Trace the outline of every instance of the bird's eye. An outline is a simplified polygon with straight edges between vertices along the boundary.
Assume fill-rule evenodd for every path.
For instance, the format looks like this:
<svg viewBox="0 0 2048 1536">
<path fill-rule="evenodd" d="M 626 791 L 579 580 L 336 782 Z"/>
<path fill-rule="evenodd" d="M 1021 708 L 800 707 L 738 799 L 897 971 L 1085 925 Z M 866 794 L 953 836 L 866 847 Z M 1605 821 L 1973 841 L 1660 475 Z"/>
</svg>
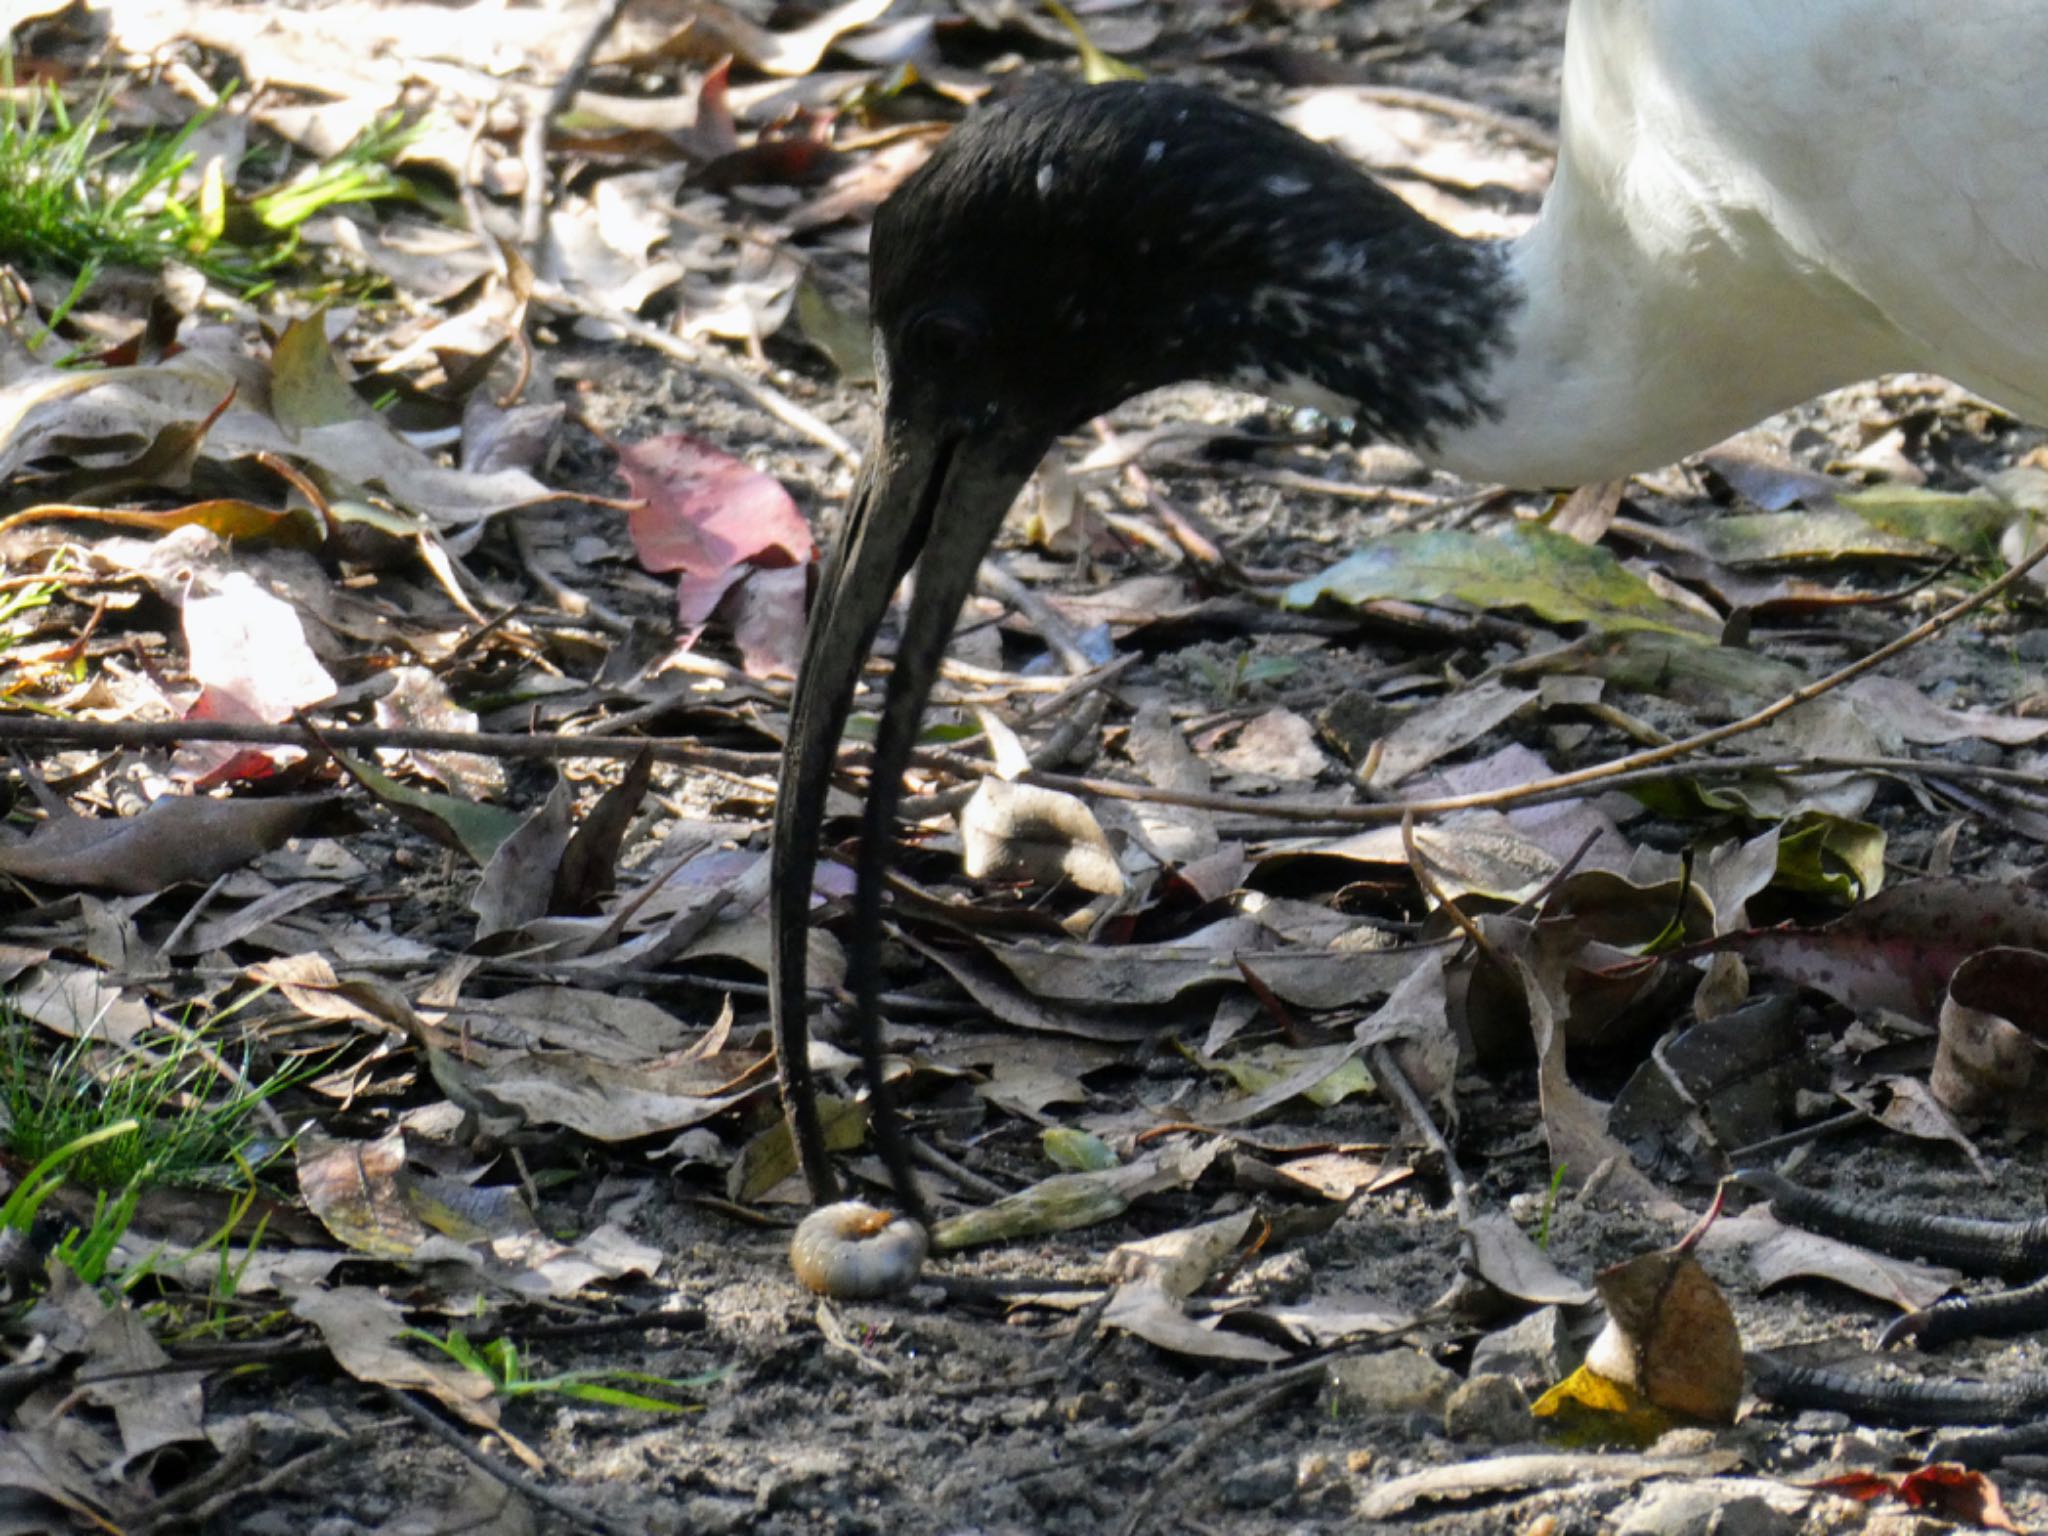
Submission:
<svg viewBox="0 0 2048 1536">
<path fill-rule="evenodd" d="M 907 359 L 915 366 L 937 368 L 957 366 L 970 360 L 980 348 L 983 338 L 981 326 L 969 317 L 953 310 L 929 310 L 914 318 L 906 334 Z"/>
</svg>

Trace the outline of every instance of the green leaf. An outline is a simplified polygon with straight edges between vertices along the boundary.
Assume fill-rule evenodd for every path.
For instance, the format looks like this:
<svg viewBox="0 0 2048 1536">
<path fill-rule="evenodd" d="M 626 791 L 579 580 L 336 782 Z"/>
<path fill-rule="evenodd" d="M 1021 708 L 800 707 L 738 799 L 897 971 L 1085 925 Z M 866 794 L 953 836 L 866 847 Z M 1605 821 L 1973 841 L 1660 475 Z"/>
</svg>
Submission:
<svg viewBox="0 0 2048 1536">
<path fill-rule="evenodd" d="M 1041 1131 L 1041 1145 L 1048 1159 L 1058 1167 L 1074 1172 L 1098 1171 L 1116 1166 L 1119 1160 L 1115 1152 L 1100 1138 L 1090 1133 L 1063 1127 L 1054 1127 Z"/>
<path fill-rule="evenodd" d="M 1984 493 L 1958 494 L 1913 487 L 1884 486 L 1839 495 L 1837 501 L 1880 532 L 1922 543 L 1931 548 L 1965 556 L 1982 557 L 1995 554 L 2002 529 L 2013 520 L 2014 506 Z"/>
<path fill-rule="evenodd" d="M 1883 887 L 1886 834 L 1876 826 L 1812 810 L 1786 821 L 1778 839 L 1777 884 L 1782 887 L 1828 896 L 1846 905 L 1875 896 Z"/>
<path fill-rule="evenodd" d="M 1624 568 L 1612 553 L 1537 526 L 1517 525 L 1490 536 L 1450 529 L 1390 535 L 1328 570 L 1289 588 L 1282 599 L 1286 607 L 1305 610 L 1321 606 L 1356 607 L 1384 599 L 1486 610 L 1527 610 L 1550 622 L 1584 624 L 1597 631 L 1652 630 L 1708 640 L 1715 629 L 1709 620 L 1657 593 L 1648 582 Z"/>
<path fill-rule="evenodd" d="M 1209 1061 L 1204 1064 L 1229 1076 L 1245 1094 L 1257 1095 L 1301 1071 L 1318 1051 L 1272 1044 L 1245 1051 L 1225 1059 Z M 1329 1108 L 1355 1093 L 1371 1092 L 1376 1085 L 1363 1061 L 1354 1056 L 1302 1092 L 1301 1096 L 1320 1106 Z"/>
</svg>

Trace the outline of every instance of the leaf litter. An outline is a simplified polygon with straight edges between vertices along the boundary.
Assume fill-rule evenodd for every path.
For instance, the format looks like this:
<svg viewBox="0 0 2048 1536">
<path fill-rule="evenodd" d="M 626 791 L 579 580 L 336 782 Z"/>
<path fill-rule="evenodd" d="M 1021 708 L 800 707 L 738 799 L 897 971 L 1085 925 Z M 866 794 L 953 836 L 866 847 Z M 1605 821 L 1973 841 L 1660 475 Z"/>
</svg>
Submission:
<svg viewBox="0 0 2048 1536">
<path fill-rule="evenodd" d="M 9 1358 L 53 1385 L 159 1372 L 174 1392 L 91 1385 L 68 1418 L 22 1398 L 0 1436 L 0 1484 L 46 1510 L 149 1524 L 164 1449 L 230 1438 L 221 1345 L 424 1398 L 528 1467 L 522 1500 L 586 1478 L 629 1529 L 676 1501 L 710 1529 L 740 1505 L 786 1523 L 853 1507 L 898 1394 L 1001 1403 L 1007 1444 L 970 1470 L 976 1517 L 1093 1530 L 1123 1492 L 1051 1465 L 1113 1433 L 1156 1484 L 1146 1519 L 1224 1495 L 1249 1529 L 1417 1508 L 1445 1531 L 1477 1531 L 1564 1479 L 1604 1518 L 1665 1478 L 1825 1517 L 1815 1477 L 1855 1452 L 1778 1415 L 1636 1456 L 1551 1451 L 1530 1414 L 1425 1436 L 1331 1352 L 1395 1349 L 1434 1414 L 1469 1346 L 1535 1398 L 1571 1375 L 1557 1348 L 1490 1353 L 1518 1315 L 1591 1338 L 1593 1278 L 1654 1271 L 1632 1358 L 1658 1409 L 1724 1420 L 1733 1347 L 1834 1335 L 1859 1303 L 1927 1308 L 1956 1276 L 1740 1213 L 1674 1250 L 1722 1175 L 1762 1147 L 1843 1187 L 1934 1189 L 2012 1215 L 2040 1214 L 2039 848 L 2047 839 L 2038 600 L 2018 590 L 1833 692 L 1779 707 L 2023 558 L 2041 495 L 2037 436 L 1926 385 L 1854 390 L 1678 470 L 1571 499 L 1486 496 L 1208 390 L 1125 408 L 1102 438 L 1061 447 L 1005 558 L 1041 611 L 985 596 L 966 611 L 911 786 L 920 799 L 884 966 L 889 1069 L 930 1147 L 947 1311 L 813 1320 L 771 1239 L 798 1200 L 766 1042 L 765 833 L 812 570 L 866 416 L 862 246 L 874 205 L 1012 65 L 1234 74 L 1461 228 L 1510 233 L 1534 208 L 1549 154 L 1525 61 L 1554 54 L 1557 5 L 1524 0 L 1485 23 L 1414 14 L 1363 41 L 1398 61 L 1448 39 L 1460 97 L 1291 84 L 1300 38 L 1344 41 L 1345 7 L 1200 21 L 1152 4 L 766 6 L 496 14 L 487 49 L 466 13 L 391 1 L 301 13 L 111 0 L 90 12 L 126 56 L 184 61 L 117 81 L 171 127 L 213 108 L 176 196 L 247 201 L 326 161 L 397 108 L 413 114 L 384 196 L 316 211 L 254 296 L 192 277 L 12 267 L 0 393 L 0 736 L 12 750 L 0 966 L 15 1052 L 160 1050 L 167 1031 L 214 1028 L 225 1077 L 309 1067 L 289 1123 L 296 1187 L 247 1170 L 193 1191 L 212 1226 L 174 1236 L 165 1194 L 137 1191 L 97 1284 L 26 1221 Z M 710 1470 L 658 1486 L 610 1480 L 472 1366 L 411 1336 L 449 1320 L 604 1366 L 634 1329 L 676 1378 L 739 1366 L 687 1430 Z M 88 79 L 75 15 L 12 11 L 17 69 Z M 867 1179 L 865 1085 L 822 1020 L 833 1144 Z M 861 1378 L 850 1434 L 810 1401 L 818 1336 L 894 1373 Z M 845 869 L 828 863 L 814 895 L 813 1006 L 837 1001 Z M 824 1458 L 799 1478 L 758 1447 L 751 1419 L 785 1400 Z M 929 1468 L 940 1521 L 969 1509 L 951 1454 L 904 1429 L 887 1464 Z M 275 1457 L 330 1455 L 368 1421 L 331 1393 Z M 1167 1459 L 1185 1430 L 1234 1422 L 1238 1473 Z M 1612 776 L 1551 783 L 1775 710 L 1767 724 Z M 221 1463 L 236 1518 L 314 1496 Z M 891 642 L 886 632 L 841 764 L 855 788 Z M 1030 1382 L 1078 1317 L 1095 1347 L 1064 1386 Z M 524 135 L 583 38 L 592 58 L 543 141 Z M 84 1190 L 64 1210 L 89 1233 L 125 1195 Z M 2005 1503 L 2041 1519 L 2048 1491 L 2021 1463 Z M 1713 1316 L 1711 1359 L 1655 1344 Z M 1996 1378 L 2042 1356 L 1942 1353 Z M 1625 1402 L 1589 1438 L 1624 1444 L 1642 1428 Z M 1263 1419 L 1228 1408 L 1269 1381 Z M 514 743 L 560 742 L 558 769 Z"/>
</svg>

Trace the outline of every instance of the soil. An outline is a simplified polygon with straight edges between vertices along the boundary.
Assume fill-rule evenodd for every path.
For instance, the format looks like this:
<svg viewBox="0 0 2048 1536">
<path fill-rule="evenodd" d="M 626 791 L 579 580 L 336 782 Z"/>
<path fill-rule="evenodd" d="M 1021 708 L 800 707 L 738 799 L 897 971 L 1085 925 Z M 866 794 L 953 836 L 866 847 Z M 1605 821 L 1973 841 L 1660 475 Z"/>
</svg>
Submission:
<svg viewBox="0 0 2048 1536">
<path fill-rule="evenodd" d="M 1004 1308 L 959 1283 L 979 1277 L 1096 1278 L 1111 1245 L 1240 1207 L 1242 1194 L 1165 1196 L 1117 1223 L 943 1261 L 905 1302 L 823 1305 L 796 1286 L 784 1257 L 788 1230 L 750 1227 L 711 1197 L 715 1184 L 680 1166 L 607 1184 L 596 1166 L 557 1192 L 551 1218 L 575 1228 L 615 1210 L 668 1255 L 661 1288 L 629 1298 L 668 1320 L 641 1333 L 527 1346 L 534 1374 L 625 1365 L 671 1377 L 722 1371 L 701 1412 L 657 1420 L 540 1395 L 511 1403 L 506 1422 L 575 1483 L 575 1507 L 621 1531 L 660 1533 L 1102 1533 L 1126 1528 L 1256 1533 L 1398 1529 L 1444 1536 L 1611 1531 L 1656 1485 L 1557 1479 L 1483 1498 L 1423 1505 L 1383 1525 L 1360 1515 L 1361 1500 L 1391 1480 L 1426 1468 L 1556 1445 L 1448 1434 L 1440 1411 L 1377 1412 L 1319 1378 L 1265 1399 L 1231 1394 L 1251 1373 L 1169 1354 L 1050 1303 Z M 1434 91 L 1552 129 L 1564 0 L 1252 6 L 1161 6 L 1178 74 L 1279 103 L 1274 63 Z M 389 1425 L 349 1458 L 212 1527 L 249 1536 L 413 1530 L 407 1512 L 452 1501 L 474 1472 L 359 1389 L 320 1377 L 283 1386 L 275 1373 L 228 1382 L 212 1406 Z M 777 474 L 825 525 L 849 482 L 845 466 L 725 390 L 635 350 L 562 343 L 548 363 L 591 421 L 620 439 L 686 428 Z M 1465 1263 L 1441 1168 L 1356 1202 L 1327 1229 L 1278 1242 L 1244 1282 L 1265 1296 L 1367 1293 L 1412 1311 L 1451 1291 Z M 2037 1216 L 2048 1177 L 2043 1138 L 1987 1137 L 1982 1174 L 1954 1146 L 1865 1127 L 1815 1144 L 1801 1178 L 1934 1209 Z M 1750 1523 L 1715 1530 L 1853 1529 L 1865 1512 L 1818 1496 L 1782 1516 L 1758 1513 L 1756 1475 L 1793 1485 L 1843 1467 L 1913 1464 L 1926 1437 L 1858 1429 L 1834 1416 L 1764 1412 L 1731 1431 L 1682 1439 L 1676 1449 L 1731 1448 L 1741 1469 L 1708 1486 Z M 1247 562 L 1308 572 L 1368 543 L 1393 517 L 1384 507 L 1216 476 L 1165 473 L 1167 495 L 1237 533 Z M 1479 1205 L 1536 1225 L 1549 1179 L 1530 1067 L 1510 1061 L 1461 1081 L 1455 1149 Z M 1743 1263 L 1709 1254 L 1750 1346 L 1823 1339 L 1867 1349 L 1891 1311 L 1810 1281 L 1761 1295 Z M 1675 1225 L 1567 1198 L 1550 1219 L 1550 1258 L 1578 1277 L 1677 1237 Z M 1865 391 L 1808 408 L 1760 429 L 1758 441 L 1815 465 L 1862 447 L 1865 421 L 1897 400 Z M 1290 649 L 1309 664 L 1283 686 L 1307 696 L 1407 658 L 1398 637 L 1333 648 L 1264 637 L 1205 641 L 1210 656 Z M 1945 679 L 1954 699 L 2005 692 L 2011 636 L 1981 629 L 1915 656 L 1910 675 Z M 836 384 L 810 354 L 772 346 L 775 384 L 860 441 L 871 409 L 866 392 Z M 1402 1146 L 1401 1117 L 1386 1103 L 1354 1101 L 1264 1127 L 1271 1137 Z M 2013 457 L 2037 439 L 2006 425 L 1964 447 L 1946 396 L 1934 408 L 1937 477 Z M 1116 420 L 1280 418 L 1237 395 L 1182 389 L 1129 406 Z M 2048 1338 L 1944 1349 L 1931 1368 L 1964 1375 L 2048 1370 Z M 1958 869 L 2027 874 L 2038 853 L 1970 823 L 1955 850 Z M 1881 807 L 1897 862 L 1919 867 L 1941 826 L 1902 792 Z M 1804 665 L 1827 666 L 1881 639 L 1897 615 L 1878 609 L 1791 654 Z M 2001 1471 L 2008 1508 L 2020 1526 L 2048 1527 L 2048 1462 Z M 1485 1324 L 1433 1324 L 1404 1344 L 1462 1376 Z M 1132 684 L 1192 692 L 1215 670 L 1180 648 L 1144 661 Z M 555 550 L 618 536 L 613 514 L 571 508 L 543 538 Z M 594 491 L 616 490 L 607 455 L 586 438 L 557 474 Z M 1172 1062 L 1142 1061 L 1096 1107 L 1126 1111 Z M 608 598 L 661 624 L 670 599 L 658 586 L 619 581 Z M 1299 465 L 1340 480 L 1360 472 L 1360 449 L 1303 448 Z M 530 1507 L 471 1529 L 571 1530 L 561 1515 Z M 1835 1051 L 1842 1019 L 1816 1010 L 1809 1021 L 1816 1061 Z M 1691 1529 L 1667 1509 L 1636 1530 Z M 742 1000 L 740 1027 L 759 1026 L 762 1006 Z M 1710 1190 L 1673 1191 L 1698 1211 Z M 1675 502 L 1700 482 L 1669 477 Z"/>
</svg>

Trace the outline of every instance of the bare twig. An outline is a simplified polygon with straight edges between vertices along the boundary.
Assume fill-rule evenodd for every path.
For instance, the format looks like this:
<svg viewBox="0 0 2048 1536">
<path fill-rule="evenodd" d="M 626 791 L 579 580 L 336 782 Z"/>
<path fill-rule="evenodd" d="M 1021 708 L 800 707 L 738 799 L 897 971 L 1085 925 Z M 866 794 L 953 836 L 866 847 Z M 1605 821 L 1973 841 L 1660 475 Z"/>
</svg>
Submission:
<svg viewBox="0 0 2048 1536">
<path fill-rule="evenodd" d="M 1017 579 L 1001 561 L 990 560 L 982 562 L 976 580 L 982 591 L 1020 612 L 1039 633 L 1071 677 L 1085 677 L 1095 670 L 1097 664 L 1081 645 L 1080 638 L 1062 616 L 1038 593 Z"/>
<path fill-rule="evenodd" d="M 777 752 L 750 753 L 708 748 L 684 737 L 604 740 L 581 737 L 363 727 L 319 727 L 318 739 L 300 725 L 210 721 L 141 721 L 107 722 L 0 713 L 0 740 L 16 746 L 37 742 L 128 749 L 171 747 L 190 742 L 226 742 L 254 745 L 327 746 L 358 750 L 392 749 L 458 752 L 499 758 L 561 760 L 582 758 L 624 760 L 648 751 L 656 760 L 739 774 L 773 774 L 780 760 Z"/>
<path fill-rule="evenodd" d="M 413 1421 L 511 1491 L 559 1516 L 575 1529 L 599 1536 L 627 1536 L 623 1528 L 590 1512 L 576 1490 L 558 1490 L 485 1454 L 465 1435 L 407 1393 L 396 1389 L 387 1391 L 387 1397 Z"/>
<path fill-rule="evenodd" d="M 1169 790 L 1104 779 L 1032 772 L 1026 782 L 1103 798 L 1183 806 L 1268 820 L 1353 826 L 1396 824 L 1404 817 L 1544 803 L 1671 776 L 1672 767 L 1706 749 L 1760 728 L 1867 673 L 1956 624 L 2018 585 L 2048 557 L 2045 543 L 1995 581 L 1946 608 L 1882 648 L 1733 722 L 1654 748 L 1510 788 L 1429 799 L 1348 806 Z M 512 758 L 629 758 L 646 749 L 657 759 L 746 774 L 775 771 L 780 754 L 728 752 L 673 738 L 602 742 L 590 738 L 358 728 L 322 732 L 331 745 L 363 749 L 382 747 L 461 752 Z M 304 744 L 298 727 L 217 722 L 99 722 L 0 714 L 0 740 L 15 744 L 36 741 L 131 749 L 211 740 L 256 744 Z M 2023 771 L 1903 758 L 1810 757 L 1784 754 L 1743 759 L 1691 761 L 1680 770 L 1691 774 L 1770 771 L 1815 772 L 1889 772 L 2003 782 L 2038 790 L 2040 776 Z M 961 763 L 966 772 L 981 772 L 980 765 Z"/>
<path fill-rule="evenodd" d="M 1472 1214 L 1470 1187 L 1453 1152 L 1422 1099 L 1388 1044 L 1380 1043 L 1368 1048 L 1368 1060 L 1377 1079 L 1396 1101 L 1420 1141 L 1442 1161 L 1451 1191 L 1454 1210 L 1461 1229 L 1469 1227 Z"/>
<path fill-rule="evenodd" d="M 226 1487 L 186 1509 L 184 1500 L 173 1503 L 169 1494 L 127 1529 L 136 1536 L 146 1536 L 158 1530 L 170 1528 L 199 1529 L 217 1528 L 212 1523 L 243 1499 L 258 1499 L 305 1479 L 327 1463 L 348 1452 L 360 1449 L 361 1437 L 352 1435 L 315 1447 L 275 1467 L 249 1483 Z"/>
<path fill-rule="evenodd" d="M 1119 1536 L 1133 1536 L 1145 1526 L 1166 1490 L 1183 1487 L 1185 1475 L 1227 1437 L 1247 1424 L 1263 1417 L 1281 1405 L 1298 1388 L 1291 1383 L 1266 1392 L 1245 1407 L 1214 1422 L 1197 1435 L 1160 1473 L 1148 1479 L 1146 1490 L 1131 1507 L 1118 1527 Z"/>
<path fill-rule="evenodd" d="M 565 111 L 586 77 L 595 54 L 615 28 L 630 0 L 610 0 L 586 33 L 573 59 L 555 82 L 543 102 L 533 103 L 521 139 L 521 158 L 526 175 L 521 208 L 521 244 L 527 251 L 535 251 L 545 233 L 548 215 L 546 145 L 550 124 Z"/>
</svg>

